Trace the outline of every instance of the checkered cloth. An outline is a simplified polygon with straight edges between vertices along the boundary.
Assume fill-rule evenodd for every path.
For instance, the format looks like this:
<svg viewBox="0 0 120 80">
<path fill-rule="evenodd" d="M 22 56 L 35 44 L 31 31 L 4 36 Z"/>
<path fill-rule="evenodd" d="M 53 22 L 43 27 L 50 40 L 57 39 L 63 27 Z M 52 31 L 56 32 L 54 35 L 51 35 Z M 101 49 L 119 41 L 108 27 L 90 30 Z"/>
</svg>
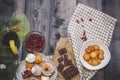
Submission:
<svg viewBox="0 0 120 80">
<path fill-rule="evenodd" d="M 87 40 L 93 39 L 102 41 L 105 45 L 109 46 L 110 44 L 110 43 L 112 36 L 113 31 L 117 20 L 104 13 L 101 12 L 86 6 L 80 3 L 79 3 L 70 21 L 68 28 L 68 36 L 71 43 L 72 44 L 75 57 L 78 69 L 80 73 L 80 77 L 81 79 L 79 80 L 89 80 L 94 76 L 97 71 L 92 71 L 87 69 L 83 67 L 80 61 L 80 50 L 82 45 L 84 41 L 80 39 L 83 34 L 83 29 L 86 32 Z"/>
</svg>

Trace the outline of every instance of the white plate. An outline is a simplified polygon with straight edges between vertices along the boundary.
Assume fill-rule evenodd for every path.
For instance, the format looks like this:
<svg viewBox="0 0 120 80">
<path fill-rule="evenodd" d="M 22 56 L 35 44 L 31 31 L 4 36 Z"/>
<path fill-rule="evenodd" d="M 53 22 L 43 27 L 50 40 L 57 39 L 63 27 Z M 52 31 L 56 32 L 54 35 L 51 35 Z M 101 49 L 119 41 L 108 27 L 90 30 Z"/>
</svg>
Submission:
<svg viewBox="0 0 120 80">
<path fill-rule="evenodd" d="M 90 40 L 86 42 L 85 42 L 82 47 L 81 49 L 80 56 L 81 64 L 82 62 L 83 66 L 90 70 L 98 70 L 106 66 L 109 62 L 111 57 L 110 52 L 107 46 L 105 46 L 102 42 L 94 40 Z M 104 52 L 104 59 L 100 62 L 102 63 L 96 66 L 93 66 L 87 63 L 83 58 L 84 52 L 85 54 L 85 50 L 88 46 L 92 45 L 96 45 L 95 44 L 99 45 L 100 49 L 102 49 Z"/>
<path fill-rule="evenodd" d="M 25 65 L 25 61 L 23 60 L 19 66 L 16 72 L 16 74 L 17 80 L 29 80 L 27 79 L 23 79 L 21 73 L 22 72 L 25 70 L 26 70 Z M 54 65 L 55 71 L 54 75 L 52 76 L 51 76 L 50 80 L 55 80 L 57 76 L 57 72 L 58 74 L 57 69 L 54 63 L 45 56 L 46 55 L 41 54 L 39 54 L 43 56 L 42 57 L 44 61 L 48 61 L 52 63 Z"/>
</svg>

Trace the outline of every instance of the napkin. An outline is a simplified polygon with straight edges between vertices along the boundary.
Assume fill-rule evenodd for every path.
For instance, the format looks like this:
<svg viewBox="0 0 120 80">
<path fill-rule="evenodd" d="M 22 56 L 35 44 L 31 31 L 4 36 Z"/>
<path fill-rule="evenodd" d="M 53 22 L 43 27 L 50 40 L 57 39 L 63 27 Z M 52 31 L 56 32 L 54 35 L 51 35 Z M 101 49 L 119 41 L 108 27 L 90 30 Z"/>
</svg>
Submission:
<svg viewBox="0 0 120 80">
<path fill-rule="evenodd" d="M 75 12 L 74 12 L 72 17 L 71 17 L 69 25 L 67 31 L 69 39 L 72 45 L 76 61 L 78 69 L 80 74 L 79 74 L 81 79 L 79 80 L 89 80 L 94 76 L 97 71 L 92 71 L 87 69 L 83 67 L 80 61 L 80 50 L 82 45 L 85 41 L 84 42 L 81 38 L 84 34 L 87 38 L 87 40 L 96 39 L 94 40 L 99 40 L 104 43 L 104 44 L 108 46 L 110 45 L 110 40 L 111 42 L 112 35 L 115 25 L 117 21 L 117 20 L 108 15 L 104 13 L 89 7 L 80 3 L 79 3 L 76 8 Z"/>
</svg>

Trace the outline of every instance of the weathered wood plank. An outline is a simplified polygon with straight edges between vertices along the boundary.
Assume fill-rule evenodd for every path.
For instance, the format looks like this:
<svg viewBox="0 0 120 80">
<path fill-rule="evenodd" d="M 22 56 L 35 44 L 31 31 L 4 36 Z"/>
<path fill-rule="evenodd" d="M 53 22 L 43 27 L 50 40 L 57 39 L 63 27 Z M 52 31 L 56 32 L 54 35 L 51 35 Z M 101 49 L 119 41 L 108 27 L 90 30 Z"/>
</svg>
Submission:
<svg viewBox="0 0 120 80">
<path fill-rule="evenodd" d="M 77 3 L 82 3 L 88 6 L 96 9 L 100 11 L 102 11 L 102 0 L 77 0 Z"/>
<path fill-rule="evenodd" d="M 18 15 L 24 13 L 25 7 L 25 0 L 16 0 L 15 5 L 15 10 L 13 15 Z M 21 5 L 22 5 L 22 6 L 21 7 Z"/>
<path fill-rule="evenodd" d="M 113 36 L 110 47 L 111 56 L 111 60 L 108 66 L 106 67 L 105 72 L 105 80 L 119 80 L 120 78 L 119 74 L 120 76 L 120 67 L 119 63 L 120 65 L 120 60 L 119 55 L 120 57 L 120 50 L 119 52 L 120 46 L 120 25 L 119 27 L 120 23 L 120 17 L 119 19 L 120 15 L 120 9 L 119 11 L 120 4 L 120 0 L 104 0 L 106 1 L 105 10 L 106 13 L 116 18 L 117 20 L 118 18 L 118 22 L 114 30 Z"/>
<path fill-rule="evenodd" d="M 70 18 L 72 15 L 74 11 L 76 5 L 76 1 L 74 0 L 52 0 L 51 6 L 52 4 L 51 8 L 53 12 L 51 14 L 52 20 L 50 32 L 50 45 L 51 45 L 53 49 L 55 49 L 56 43 L 60 37 L 61 36 L 67 36 L 67 29 Z"/>
<path fill-rule="evenodd" d="M 49 30 L 50 26 L 49 28 L 50 24 L 50 0 L 43 0 L 45 1 L 41 0 L 26 0 L 26 7 L 25 12 L 27 16 L 29 21 L 30 21 L 31 29 L 31 31 L 39 31 L 44 34 L 45 38 L 45 48 L 43 52 L 45 54 L 49 54 L 49 46 L 50 42 L 49 37 L 50 31 Z"/>
<path fill-rule="evenodd" d="M 10 0 L 12 1 L 6 0 L 0 0 L 0 19 L 3 18 L 8 18 L 12 16 L 15 9 L 15 0 Z"/>
</svg>

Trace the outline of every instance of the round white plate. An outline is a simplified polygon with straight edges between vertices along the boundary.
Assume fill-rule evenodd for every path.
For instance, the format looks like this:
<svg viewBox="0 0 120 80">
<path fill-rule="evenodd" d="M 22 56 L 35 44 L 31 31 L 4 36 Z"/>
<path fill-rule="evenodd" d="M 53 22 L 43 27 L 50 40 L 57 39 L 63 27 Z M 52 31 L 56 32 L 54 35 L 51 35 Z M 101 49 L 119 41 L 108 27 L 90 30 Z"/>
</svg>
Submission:
<svg viewBox="0 0 120 80">
<path fill-rule="evenodd" d="M 23 79 L 22 76 L 21 71 L 22 73 L 25 69 L 26 71 L 25 64 L 25 60 L 23 60 L 19 66 L 16 72 L 16 74 L 17 80 L 29 80 L 27 79 Z M 39 54 L 43 56 L 42 57 L 44 61 L 48 61 L 52 63 L 54 65 L 55 71 L 54 75 L 50 77 L 50 80 L 55 80 L 57 76 L 57 72 L 58 74 L 57 69 L 54 63 L 50 60 L 43 54 Z"/>
<path fill-rule="evenodd" d="M 104 67 L 109 63 L 111 56 L 110 52 L 107 46 L 105 46 L 102 42 L 94 40 L 90 40 L 86 42 L 85 42 L 82 47 L 81 49 L 80 56 L 81 64 L 82 62 L 83 66 L 90 70 L 98 70 Z M 88 46 L 92 45 L 96 45 L 95 44 L 99 45 L 100 49 L 102 49 L 104 52 L 104 59 L 100 62 L 102 63 L 96 66 L 93 66 L 87 63 L 83 58 L 84 52 L 85 54 L 85 50 Z"/>
</svg>

